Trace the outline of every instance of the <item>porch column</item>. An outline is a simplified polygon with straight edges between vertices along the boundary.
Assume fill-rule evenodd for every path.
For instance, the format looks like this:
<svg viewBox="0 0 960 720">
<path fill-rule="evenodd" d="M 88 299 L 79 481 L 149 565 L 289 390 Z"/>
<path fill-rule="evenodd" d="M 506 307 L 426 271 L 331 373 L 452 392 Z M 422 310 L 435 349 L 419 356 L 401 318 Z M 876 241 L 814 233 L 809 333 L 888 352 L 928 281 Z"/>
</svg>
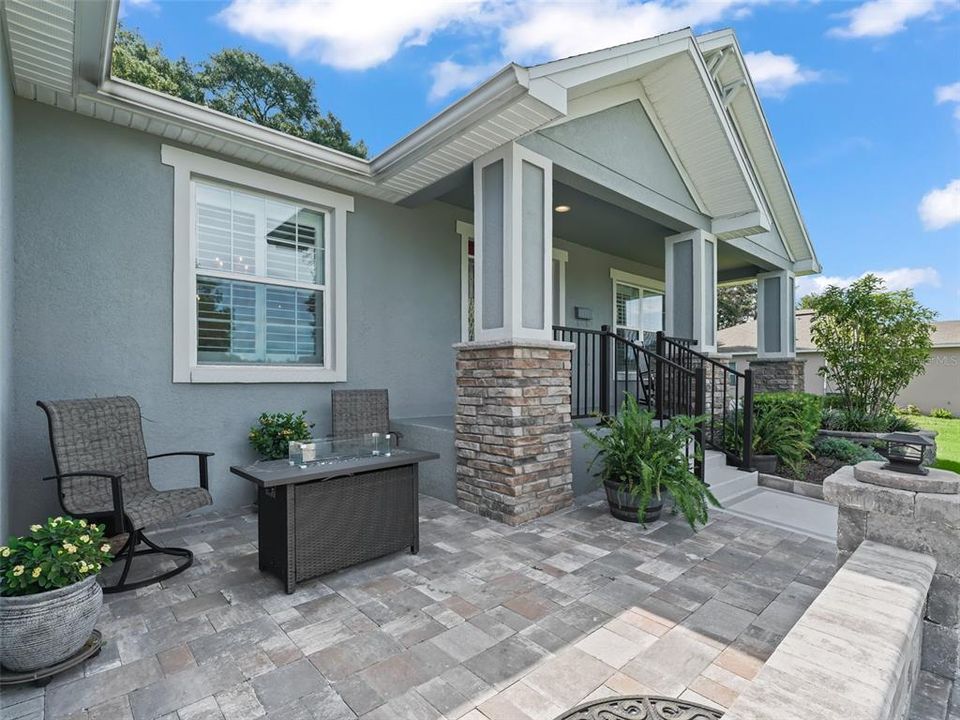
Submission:
<svg viewBox="0 0 960 720">
<path fill-rule="evenodd" d="M 514 526 L 569 505 L 572 501 L 570 390 L 571 386 L 571 344 L 552 340 L 552 162 L 513 143 L 474 162 L 475 296 L 475 341 L 457 344 L 457 403 L 455 421 L 458 506 Z"/>
<path fill-rule="evenodd" d="M 751 368 L 754 372 L 754 383 L 756 392 L 785 391 L 802 391 L 804 387 L 804 362 L 795 358 L 795 294 L 793 273 L 786 270 L 758 274 L 757 319 L 757 360 L 751 363 Z"/>
<path fill-rule="evenodd" d="M 665 238 L 665 331 L 667 335 L 695 340 L 697 352 L 708 353 L 716 352 L 716 308 L 717 266 L 716 262 L 717 244 L 715 236 L 702 230 L 694 230 Z"/>
</svg>

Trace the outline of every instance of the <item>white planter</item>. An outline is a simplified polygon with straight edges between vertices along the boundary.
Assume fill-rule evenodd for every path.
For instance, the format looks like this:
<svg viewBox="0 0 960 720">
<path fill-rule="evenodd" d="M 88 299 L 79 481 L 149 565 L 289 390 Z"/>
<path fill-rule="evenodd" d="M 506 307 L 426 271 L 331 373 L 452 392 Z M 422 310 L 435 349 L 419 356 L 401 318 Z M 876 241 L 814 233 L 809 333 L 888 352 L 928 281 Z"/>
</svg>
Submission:
<svg viewBox="0 0 960 720">
<path fill-rule="evenodd" d="M 0 663 L 7 671 L 26 672 L 50 666 L 66 659 L 80 650 L 93 631 L 102 605 L 102 592 L 94 574 L 83 580 L 67 587 L 31 595 L 8 597 L 0 597 Z"/>
</svg>

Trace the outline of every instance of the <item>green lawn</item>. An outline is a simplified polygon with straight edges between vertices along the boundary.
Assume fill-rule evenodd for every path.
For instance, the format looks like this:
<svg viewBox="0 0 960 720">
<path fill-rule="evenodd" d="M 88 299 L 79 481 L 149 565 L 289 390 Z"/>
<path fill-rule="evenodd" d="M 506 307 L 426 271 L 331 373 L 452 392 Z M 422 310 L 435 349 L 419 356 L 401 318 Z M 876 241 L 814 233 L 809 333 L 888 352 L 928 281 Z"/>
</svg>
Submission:
<svg viewBox="0 0 960 720">
<path fill-rule="evenodd" d="M 922 428 L 937 431 L 937 460 L 933 467 L 945 469 L 960 473 L 960 419 L 943 419 L 921 416 L 909 416 L 914 421 Z"/>
</svg>

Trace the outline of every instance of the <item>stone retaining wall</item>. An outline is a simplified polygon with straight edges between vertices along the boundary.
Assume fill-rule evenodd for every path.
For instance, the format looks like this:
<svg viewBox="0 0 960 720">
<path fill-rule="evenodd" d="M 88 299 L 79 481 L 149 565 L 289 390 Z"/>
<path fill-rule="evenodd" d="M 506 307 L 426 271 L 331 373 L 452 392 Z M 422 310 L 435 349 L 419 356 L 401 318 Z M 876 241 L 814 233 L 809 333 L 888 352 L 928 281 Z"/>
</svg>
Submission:
<svg viewBox="0 0 960 720">
<path fill-rule="evenodd" d="M 875 720 L 905 720 L 920 667 L 920 651 L 923 628 L 921 620 L 926 597 L 934 576 L 935 561 L 930 556 L 872 542 L 863 541 L 781 642 L 750 685 L 723 715 L 724 720 L 788 720 L 804 718 Z"/>
<path fill-rule="evenodd" d="M 936 560 L 936 568 L 924 617 L 924 640 L 922 669 L 946 678 L 960 678 L 960 493 L 960 477 L 953 473 L 931 469 L 929 476 L 915 476 L 893 473 L 899 488 L 876 484 L 883 463 L 870 461 L 841 468 L 823 482 L 825 498 L 839 507 L 837 542 L 841 560 L 848 557 L 865 541 L 873 541 L 930 555 Z M 874 481 L 860 481 L 857 473 Z"/>
<path fill-rule="evenodd" d="M 571 343 L 510 341 L 458 344 L 456 367 L 457 399 L 455 422 L 455 442 L 457 457 L 457 503 L 461 508 L 513 525 L 519 524 L 568 506 L 573 500 L 571 461 Z"/>
</svg>

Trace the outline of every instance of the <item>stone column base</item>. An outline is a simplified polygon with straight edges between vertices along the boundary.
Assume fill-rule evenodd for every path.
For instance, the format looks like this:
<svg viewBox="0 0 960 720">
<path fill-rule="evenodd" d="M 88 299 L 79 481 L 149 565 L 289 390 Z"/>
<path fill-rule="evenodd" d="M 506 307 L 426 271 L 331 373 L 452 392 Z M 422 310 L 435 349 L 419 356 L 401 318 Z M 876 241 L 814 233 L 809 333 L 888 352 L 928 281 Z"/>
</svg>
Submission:
<svg viewBox="0 0 960 720">
<path fill-rule="evenodd" d="M 509 341 L 464 343 L 456 345 L 457 402 L 455 420 L 455 443 L 457 455 L 457 502 L 461 508 L 512 525 L 517 525 L 566 507 L 572 503 L 571 400 L 571 343 L 513 340 Z"/>
<path fill-rule="evenodd" d="M 805 360 L 791 359 L 767 360 L 758 359 L 750 362 L 750 368 L 753 373 L 754 392 L 804 392 L 805 385 L 804 368 Z"/>
</svg>

